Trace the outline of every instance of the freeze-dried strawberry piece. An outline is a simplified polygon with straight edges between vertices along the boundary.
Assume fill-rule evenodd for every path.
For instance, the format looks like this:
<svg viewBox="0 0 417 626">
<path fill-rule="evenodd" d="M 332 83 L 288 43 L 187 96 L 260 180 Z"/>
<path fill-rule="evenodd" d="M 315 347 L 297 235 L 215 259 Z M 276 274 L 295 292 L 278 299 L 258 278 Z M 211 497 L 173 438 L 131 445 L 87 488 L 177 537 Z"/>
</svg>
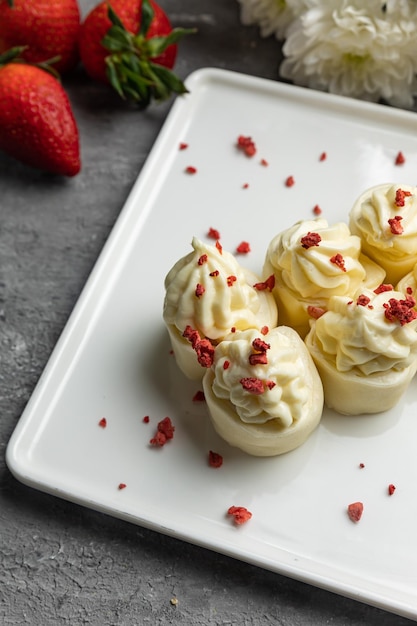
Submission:
<svg viewBox="0 0 417 626">
<path fill-rule="evenodd" d="M 98 425 L 102 428 L 106 428 L 107 424 L 107 421 L 105 417 L 103 417 L 98 423 Z"/>
<path fill-rule="evenodd" d="M 317 233 L 312 232 L 308 232 L 305 236 L 302 237 L 300 241 L 302 246 L 304 249 L 308 249 L 311 247 L 318 246 L 321 241 L 321 236 Z"/>
<path fill-rule="evenodd" d="M 401 189 L 397 189 L 396 192 L 395 200 L 394 202 L 396 206 L 400 207 L 404 207 L 405 205 L 405 199 L 406 197 L 410 197 L 412 195 L 410 191 L 406 191 Z"/>
<path fill-rule="evenodd" d="M 357 299 L 357 305 L 362 306 L 366 306 L 369 304 L 370 300 L 371 299 L 367 296 L 363 294 L 361 294 Z"/>
<path fill-rule="evenodd" d="M 172 423 L 170 417 L 166 417 L 158 423 L 157 426 L 157 430 L 154 437 L 150 440 L 150 444 L 161 447 L 165 445 L 167 441 L 173 439 L 174 435 L 175 428 Z"/>
<path fill-rule="evenodd" d="M 396 157 L 395 161 L 395 165 L 401 165 L 405 163 L 405 158 L 402 152 L 400 151 L 399 151 Z"/>
<path fill-rule="evenodd" d="M 240 135 L 237 140 L 237 148 L 245 153 L 245 155 L 249 157 L 253 157 L 256 153 L 256 146 L 254 142 L 251 137 L 247 136 Z"/>
<path fill-rule="evenodd" d="M 345 262 L 343 256 L 339 253 L 338 253 L 330 258 L 330 262 L 337 266 L 338 267 L 344 272 L 346 272 Z"/>
<path fill-rule="evenodd" d="M 240 383 L 245 391 L 255 395 L 260 395 L 264 393 L 264 388 L 263 381 L 257 378 L 253 377 L 245 377 L 240 379 Z"/>
<path fill-rule="evenodd" d="M 195 402 L 204 402 L 205 400 L 205 396 L 203 391 L 202 390 L 198 390 L 194 395 L 192 399 L 194 403 Z"/>
<path fill-rule="evenodd" d="M 314 319 L 319 319 L 326 311 L 324 308 L 312 305 L 308 305 L 307 309 L 308 315 Z"/>
<path fill-rule="evenodd" d="M 247 508 L 240 506 L 230 506 L 227 512 L 229 515 L 233 516 L 235 524 L 240 525 L 244 524 L 252 518 L 252 514 Z"/>
<path fill-rule="evenodd" d="M 267 290 L 272 291 L 275 285 L 275 278 L 274 274 L 271 274 L 265 281 L 256 283 L 252 286 L 259 291 Z"/>
<path fill-rule="evenodd" d="M 285 186 L 290 187 L 294 186 L 295 182 L 295 180 L 293 176 L 291 175 L 292 176 L 288 176 L 285 181 Z"/>
<path fill-rule="evenodd" d="M 388 493 L 390 496 L 393 495 L 396 489 L 395 485 L 393 484 L 389 484 L 388 487 Z"/>
<path fill-rule="evenodd" d="M 401 327 L 417 318 L 417 313 L 415 309 L 416 301 L 411 295 L 407 295 L 405 299 L 399 300 L 391 298 L 388 303 L 384 303 L 383 305 L 385 309 L 385 317 L 391 322 L 399 321 Z"/>
<path fill-rule="evenodd" d="M 207 235 L 208 237 L 212 239 L 218 240 L 222 237 L 220 237 L 220 233 L 217 229 L 210 227 L 208 232 Z"/>
<path fill-rule="evenodd" d="M 401 216 L 396 216 L 393 218 L 388 219 L 388 225 L 389 223 L 391 233 L 395 235 L 399 235 L 403 234 L 404 230 L 403 225 L 402 227 L 401 220 L 404 218 Z"/>
<path fill-rule="evenodd" d="M 362 502 L 355 502 L 348 505 L 347 512 L 350 519 L 354 522 L 358 522 L 361 518 L 363 513 L 363 509 L 364 507 Z"/>
<path fill-rule="evenodd" d="M 383 293 L 384 292 L 391 291 L 394 289 L 393 285 L 389 284 L 385 284 L 381 283 L 375 290 L 374 288 L 374 293 L 377 294 Z"/>
<path fill-rule="evenodd" d="M 270 344 L 264 341 L 260 338 L 255 338 L 252 343 L 252 346 L 256 351 L 261 352 L 265 352 L 271 348 Z"/>
<path fill-rule="evenodd" d="M 250 252 L 250 245 L 248 242 L 244 241 L 243 241 L 237 246 L 236 251 L 237 253 L 242 254 L 246 254 Z"/>
<path fill-rule="evenodd" d="M 223 463 L 223 457 L 219 454 L 210 450 L 209 452 L 208 459 L 210 467 L 217 468 L 221 467 Z"/>
<path fill-rule="evenodd" d="M 250 365 L 254 366 L 257 365 L 264 365 L 268 363 L 268 361 L 267 356 L 265 352 L 257 352 L 259 353 L 254 353 L 249 355 L 249 361 Z"/>
</svg>

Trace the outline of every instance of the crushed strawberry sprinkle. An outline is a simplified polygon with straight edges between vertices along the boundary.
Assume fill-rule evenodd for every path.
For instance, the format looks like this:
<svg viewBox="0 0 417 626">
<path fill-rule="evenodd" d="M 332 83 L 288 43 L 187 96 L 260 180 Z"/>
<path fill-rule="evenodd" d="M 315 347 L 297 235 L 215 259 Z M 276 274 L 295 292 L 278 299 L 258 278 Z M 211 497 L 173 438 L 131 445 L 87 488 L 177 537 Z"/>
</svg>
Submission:
<svg viewBox="0 0 417 626">
<path fill-rule="evenodd" d="M 208 458 L 209 466 L 213 468 L 219 468 L 222 466 L 223 462 L 223 458 L 220 454 L 210 450 L 208 456 Z"/>
<path fill-rule="evenodd" d="M 262 158 L 260 162 L 261 165 L 265 167 L 269 166 L 269 164 L 267 160 L 263 158 Z"/>
<path fill-rule="evenodd" d="M 414 308 L 416 304 L 416 300 L 408 294 L 404 300 L 398 300 L 392 297 L 388 303 L 384 303 L 383 305 L 385 309 L 385 316 L 388 321 L 393 322 L 398 321 L 402 326 L 412 321 L 417 318 L 417 312 Z"/>
<path fill-rule="evenodd" d="M 152 445 L 161 447 L 165 445 L 169 440 L 173 439 L 174 435 L 175 428 L 172 423 L 170 417 L 166 417 L 158 423 L 156 432 L 153 438 L 151 438 L 150 443 Z"/>
<path fill-rule="evenodd" d="M 197 173 L 197 168 L 193 166 L 188 166 L 185 168 L 185 172 L 188 174 L 192 175 Z"/>
<path fill-rule="evenodd" d="M 321 307 L 316 306 L 312 305 L 308 305 L 307 309 L 308 315 L 314 319 L 318 319 L 327 311 Z"/>
<path fill-rule="evenodd" d="M 126 488 L 128 486 L 124 483 L 119 483 L 118 488 L 120 490 L 122 490 Z"/>
<path fill-rule="evenodd" d="M 361 294 L 357 299 L 357 301 L 356 302 L 358 306 L 364 306 L 364 307 L 368 305 L 370 301 L 370 298 L 367 296 L 363 294 Z"/>
<path fill-rule="evenodd" d="M 247 241 L 243 241 L 237 246 L 236 251 L 237 253 L 242 254 L 246 254 L 250 252 L 251 251 L 250 246 L 250 245 Z"/>
<path fill-rule="evenodd" d="M 149 415 L 147 415 L 143 417 L 142 422 L 147 424 L 147 422 L 148 424 L 150 420 Z"/>
<path fill-rule="evenodd" d="M 400 207 L 404 207 L 405 205 L 405 199 L 406 197 L 410 197 L 412 195 L 410 191 L 406 191 L 401 189 L 397 189 L 396 192 L 395 200 L 394 202 L 396 206 Z"/>
<path fill-rule="evenodd" d="M 207 235 L 209 238 L 213 239 L 218 240 L 221 238 L 220 233 L 217 229 L 210 227 L 208 232 Z"/>
<path fill-rule="evenodd" d="M 246 136 L 240 135 L 237 140 L 237 147 L 239 150 L 243 151 L 246 156 L 251 157 L 255 155 L 257 150 L 254 142 L 250 136 Z"/>
<path fill-rule="evenodd" d="M 396 216 L 393 218 L 388 219 L 388 223 L 390 227 L 390 230 L 393 235 L 401 235 L 404 231 L 404 229 L 401 223 L 402 217 L 403 216 Z"/>
<path fill-rule="evenodd" d="M 215 277 L 219 276 L 219 271 L 217 270 L 215 270 L 209 273 L 210 278 L 211 277 Z"/>
<path fill-rule="evenodd" d="M 197 298 L 200 298 L 205 292 L 205 288 L 202 284 L 198 283 L 196 286 L 195 290 L 195 294 Z"/>
<path fill-rule="evenodd" d="M 395 165 L 401 165 L 405 163 L 405 158 L 402 152 L 400 151 L 399 151 L 395 159 Z"/>
<path fill-rule="evenodd" d="M 192 399 L 193 402 L 204 402 L 205 400 L 205 396 L 203 391 L 202 390 L 198 390 L 194 395 Z"/>
<path fill-rule="evenodd" d="M 364 507 L 362 502 L 355 502 L 348 505 L 347 512 L 350 519 L 354 522 L 358 522 L 361 518 L 363 513 L 363 509 Z"/>
<path fill-rule="evenodd" d="M 271 348 L 270 344 L 264 341 L 260 338 L 255 338 L 252 343 L 252 346 L 256 351 L 265 353 L 265 352 Z"/>
<path fill-rule="evenodd" d="M 395 485 L 393 484 L 389 484 L 388 487 L 388 493 L 390 496 L 393 495 L 396 489 Z"/>
<path fill-rule="evenodd" d="M 343 256 L 339 253 L 338 253 L 330 258 L 330 262 L 337 266 L 338 267 L 344 272 L 346 272 L 345 262 Z"/>
<path fill-rule="evenodd" d="M 180 142 L 179 146 L 179 150 L 184 150 L 188 148 L 188 143 L 182 142 Z"/>
<path fill-rule="evenodd" d="M 406 289 L 406 293 L 409 295 L 412 295 L 413 294 L 413 290 L 411 286 L 408 286 Z"/>
<path fill-rule="evenodd" d="M 257 378 L 253 377 L 246 377 L 239 380 L 244 390 L 254 395 L 260 395 L 264 393 L 264 386 L 263 381 Z"/>
<path fill-rule="evenodd" d="M 195 347 L 196 343 L 201 340 L 200 336 L 197 330 L 192 328 L 190 325 L 187 325 L 183 333 L 183 337 L 187 339 L 191 344 L 194 349 Z"/>
<path fill-rule="evenodd" d="M 247 508 L 239 506 L 230 506 L 227 512 L 229 515 L 233 516 L 235 524 L 240 525 L 245 523 L 252 518 L 252 514 Z"/>
<path fill-rule="evenodd" d="M 265 383 L 266 387 L 270 390 L 272 390 L 276 385 L 276 383 L 274 381 L 268 380 Z"/>
<path fill-rule="evenodd" d="M 202 339 L 201 338 L 197 330 L 193 329 L 191 326 L 187 325 L 183 333 L 183 337 L 187 339 L 191 344 L 197 355 L 197 360 L 202 367 L 210 368 L 213 363 L 214 357 L 214 347 L 208 338 Z"/>
<path fill-rule="evenodd" d="M 223 369 L 225 370 L 229 369 L 230 365 L 230 361 L 226 360 L 223 363 Z"/>
<path fill-rule="evenodd" d="M 285 181 L 285 185 L 286 187 L 290 187 L 294 186 L 295 182 L 295 180 L 293 176 L 291 175 L 287 177 Z"/>
<path fill-rule="evenodd" d="M 360 464 L 359 462 L 359 467 L 360 469 L 364 469 L 365 467 L 365 465 L 362 461 Z"/>
<path fill-rule="evenodd" d="M 320 155 L 319 160 L 321 162 L 322 162 L 327 159 L 327 154 L 326 152 L 322 152 Z"/>
<path fill-rule="evenodd" d="M 223 249 L 222 246 L 218 240 L 217 240 L 215 244 L 216 247 L 219 253 L 221 254 L 223 253 Z"/>
<path fill-rule="evenodd" d="M 320 206 L 317 203 L 313 208 L 312 210 L 314 215 L 318 216 L 322 214 L 322 210 Z"/>
<path fill-rule="evenodd" d="M 227 277 L 227 284 L 229 287 L 233 286 L 233 284 L 237 281 L 237 277 L 233 275 L 231 275 Z"/>
<path fill-rule="evenodd" d="M 267 326 L 263 326 L 260 330 L 261 334 L 265 336 L 266 335 L 267 335 L 269 331 L 269 327 Z"/>
<path fill-rule="evenodd" d="M 262 352 L 258 353 L 253 353 L 249 355 L 249 361 L 250 365 L 254 366 L 257 365 L 264 365 L 268 363 L 268 361 L 267 356 L 265 352 Z"/>
<path fill-rule="evenodd" d="M 207 254 L 203 254 L 199 257 L 198 262 L 199 267 L 208 261 L 208 258 Z"/>
<path fill-rule="evenodd" d="M 103 419 L 102 417 L 98 423 L 98 425 L 102 428 L 106 428 L 107 424 L 107 421 L 105 417 L 103 417 Z"/>
<path fill-rule="evenodd" d="M 265 281 L 256 283 L 253 286 L 256 290 L 261 291 L 265 290 L 272 291 L 275 285 L 275 277 L 272 273 Z"/>
<path fill-rule="evenodd" d="M 236 331 L 236 327 L 234 326 L 232 327 L 231 327 L 230 331 L 231 333 L 235 333 Z"/>
<path fill-rule="evenodd" d="M 392 284 L 385 284 L 383 283 L 377 287 L 374 291 L 375 294 L 379 294 L 384 292 L 391 291 L 394 289 Z"/>
<path fill-rule="evenodd" d="M 308 232 L 306 235 L 301 238 L 301 244 L 304 249 L 308 249 L 311 247 L 318 246 L 321 241 L 321 236 L 317 233 L 312 232 Z"/>
<path fill-rule="evenodd" d="M 242 186 L 243 189 L 247 189 L 249 188 L 249 184 L 248 183 L 244 183 Z"/>
</svg>

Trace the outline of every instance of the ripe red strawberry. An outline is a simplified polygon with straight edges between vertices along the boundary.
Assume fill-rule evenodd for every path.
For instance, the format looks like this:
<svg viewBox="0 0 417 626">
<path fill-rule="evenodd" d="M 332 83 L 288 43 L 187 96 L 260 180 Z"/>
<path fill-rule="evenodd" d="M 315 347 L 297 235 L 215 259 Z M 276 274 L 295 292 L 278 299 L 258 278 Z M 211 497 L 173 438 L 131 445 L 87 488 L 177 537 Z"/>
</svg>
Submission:
<svg viewBox="0 0 417 626">
<path fill-rule="evenodd" d="M 160 6 L 153 0 L 112 0 L 111 4 L 104 0 L 91 11 L 81 25 L 79 43 L 81 60 L 88 74 L 97 81 L 109 83 L 113 86 L 122 98 L 130 99 L 144 107 L 148 105 L 152 99 L 164 100 L 172 93 L 185 93 L 186 89 L 183 83 L 171 71 L 175 63 L 177 52 L 177 43 L 184 35 L 196 31 L 177 28 L 173 29 L 167 16 Z"/>
<path fill-rule="evenodd" d="M 79 136 L 77 127 L 67 95 L 57 78 L 46 70 L 17 60 L 17 55 L 20 49 L 16 48 L 0 56 L 0 150 L 29 165 L 60 175 L 75 176 L 80 170 Z"/>
<path fill-rule="evenodd" d="M 53 65 L 60 73 L 64 73 L 74 68 L 79 59 L 78 50 L 78 35 L 80 24 L 80 13 L 77 0 L 0 0 L 0 53 L 15 46 L 27 46 L 22 55 L 28 62 L 37 63 L 43 62 L 59 55 L 61 59 Z"/>
</svg>

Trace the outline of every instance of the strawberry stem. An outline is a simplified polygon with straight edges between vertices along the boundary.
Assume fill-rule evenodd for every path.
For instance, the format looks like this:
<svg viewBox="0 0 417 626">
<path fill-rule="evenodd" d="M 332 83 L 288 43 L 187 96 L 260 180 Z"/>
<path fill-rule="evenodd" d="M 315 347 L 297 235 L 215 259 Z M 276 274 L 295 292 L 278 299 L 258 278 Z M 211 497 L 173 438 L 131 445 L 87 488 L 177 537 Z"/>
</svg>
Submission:
<svg viewBox="0 0 417 626">
<path fill-rule="evenodd" d="M 173 93 L 182 94 L 187 92 L 186 85 L 169 69 L 152 61 L 159 56 L 170 46 L 174 45 L 186 35 L 196 32 L 195 29 L 174 28 L 167 36 L 146 37 L 154 16 L 154 12 L 149 0 L 143 0 L 140 26 L 137 34 L 129 33 L 112 7 L 108 4 L 108 15 L 111 25 L 101 44 L 111 53 L 105 58 L 107 76 L 110 83 L 122 99 L 131 100 L 142 108 L 147 107 L 152 100 L 159 101 L 165 100 Z"/>
<path fill-rule="evenodd" d="M 59 74 L 52 65 L 61 59 L 59 55 L 41 62 L 35 63 L 31 63 L 27 61 L 21 56 L 23 52 L 27 49 L 27 46 L 16 46 L 7 50 L 0 54 L 0 67 L 1 67 L 10 63 L 18 63 L 22 64 L 33 65 L 42 69 L 53 75 L 57 80 L 61 80 Z"/>
</svg>

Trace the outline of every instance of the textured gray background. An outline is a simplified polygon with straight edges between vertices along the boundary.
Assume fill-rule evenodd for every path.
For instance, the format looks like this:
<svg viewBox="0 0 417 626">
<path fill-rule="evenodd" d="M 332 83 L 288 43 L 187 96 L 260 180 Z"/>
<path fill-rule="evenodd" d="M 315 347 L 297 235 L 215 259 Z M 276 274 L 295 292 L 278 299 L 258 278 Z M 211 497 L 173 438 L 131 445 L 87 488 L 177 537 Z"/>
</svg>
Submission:
<svg viewBox="0 0 417 626">
<path fill-rule="evenodd" d="M 0 625 L 78 625 L 205 624 L 248 626 L 265 625 L 406 626 L 410 621 L 257 568 L 65 502 L 23 486 L 11 476 L 4 462 L 5 447 L 110 231 L 162 125 L 171 103 L 139 113 L 122 105 L 105 89 L 89 82 L 81 70 L 64 82 L 72 101 L 81 134 L 83 170 L 75 179 L 64 180 L 31 170 L 0 154 L 0 619 Z M 196 26 L 200 33 L 182 42 L 176 70 L 184 78 L 198 67 L 221 67 L 276 79 L 279 57 L 277 42 L 258 38 L 257 29 L 241 26 L 236 0 L 160 0 L 175 25 Z M 84 14 L 95 4 L 95 0 L 80 0 Z M 173 597 L 178 599 L 177 607 L 170 604 Z"/>
</svg>

